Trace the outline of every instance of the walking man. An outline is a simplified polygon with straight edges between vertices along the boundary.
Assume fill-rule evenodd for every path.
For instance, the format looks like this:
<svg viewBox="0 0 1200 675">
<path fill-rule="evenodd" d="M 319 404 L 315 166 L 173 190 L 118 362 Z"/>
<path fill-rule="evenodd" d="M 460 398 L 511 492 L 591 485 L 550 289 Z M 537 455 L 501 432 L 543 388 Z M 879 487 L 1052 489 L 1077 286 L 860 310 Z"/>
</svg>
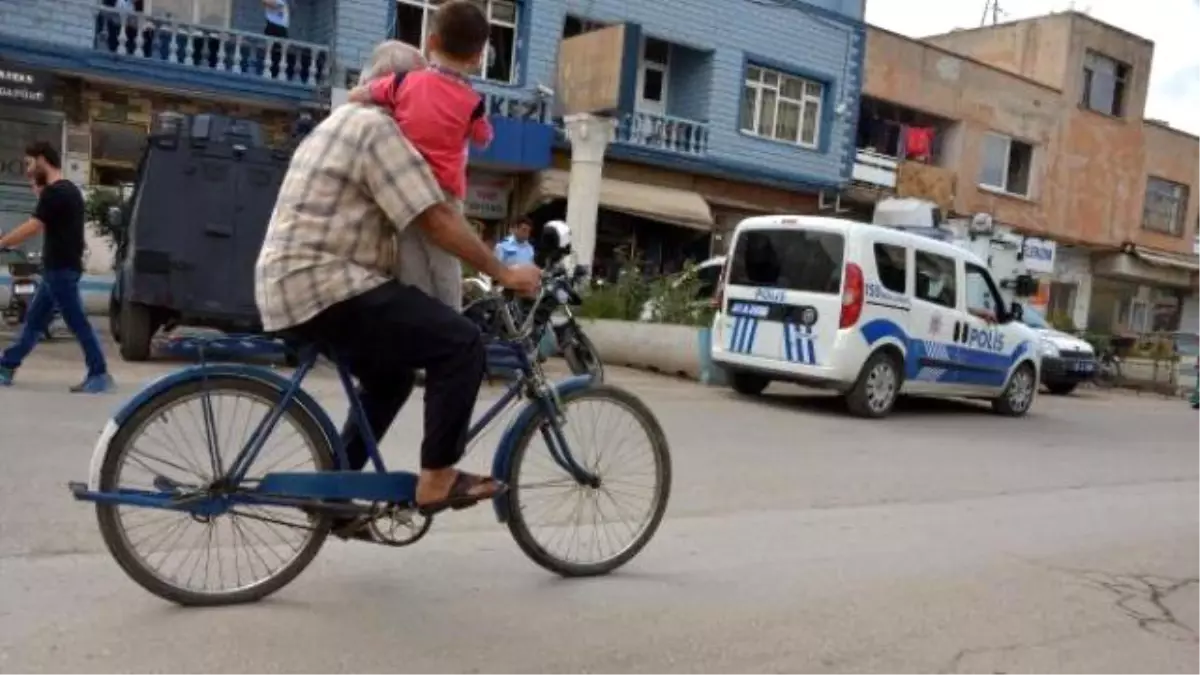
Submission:
<svg viewBox="0 0 1200 675">
<path fill-rule="evenodd" d="M 56 307 L 80 343 L 87 364 L 87 375 L 81 383 L 71 388 L 73 393 L 100 393 L 113 389 L 114 383 L 109 373 L 100 344 L 83 307 L 79 286 L 83 268 L 85 207 L 83 195 L 77 186 L 62 177 L 60 155 L 48 142 L 36 142 L 25 148 L 25 170 L 40 191 L 33 217 L 0 238 L 0 249 L 14 247 L 40 233 L 44 233 L 42 282 L 36 291 L 17 341 L 0 355 L 0 386 L 10 386 L 17 370 L 49 326 Z"/>
</svg>

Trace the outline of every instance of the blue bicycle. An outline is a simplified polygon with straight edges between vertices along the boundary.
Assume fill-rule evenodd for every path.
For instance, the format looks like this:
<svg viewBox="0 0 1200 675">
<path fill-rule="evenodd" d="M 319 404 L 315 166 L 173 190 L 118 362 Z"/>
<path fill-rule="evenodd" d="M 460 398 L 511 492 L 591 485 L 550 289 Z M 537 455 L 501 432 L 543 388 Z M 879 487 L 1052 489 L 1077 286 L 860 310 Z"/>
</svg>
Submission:
<svg viewBox="0 0 1200 675">
<path fill-rule="evenodd" d="M 312 561 L 336 522 L 353 524 L 340 536 L 392 546 L 409 546 L 428 532 L 433 520 L 414 508 L 416 474 L 387 470 L 367 424 L 349 373 L 335 358 L 336 370 L 360 429 L 364 430 L 373 471 L 349 471 L 338 432 L 326 411 L 300 386 L 319 361 L 318 347 L 304 344 L 294 376 L 288 379 L 265 367 L 201 362 L 153 383 L 122 407 L 107 425 L 94 451 L 88 483 L 70 485 L 76 499 L 95 503 L 101 533 L 112 555 L 132 579 L 157 596 L 182 605 L 221 605 L 256 601 L 284 587 Z M 651 539 L 665 514 L 671 483 L 671 465 L 667 440 L 653 413 L 633 393 L 580 376 L 550 384 L 537 359 L 534 339 L 545 328 L 534 324 L 551 313 L 531 311 L 520 325 L 515 324 L 504 298 L 495 296 L 508 335 L 488 345 L 489 372 L 511 372 L 511 387 L 469 430 L 475 440 L 507 409 L 525 402 L 501 436 L 492 461 L 492 475 L 510 488 L 492 501 L 497 519 L 506 524 L 521 550 L 540 566 L 566 577 L 604 575 L 631 560 Z M 563 299 L 566 275 L 549 273 L 536 303 L 548 306 Z M 600 450 L 615 444 L 611 455 Z"/>
</svg>

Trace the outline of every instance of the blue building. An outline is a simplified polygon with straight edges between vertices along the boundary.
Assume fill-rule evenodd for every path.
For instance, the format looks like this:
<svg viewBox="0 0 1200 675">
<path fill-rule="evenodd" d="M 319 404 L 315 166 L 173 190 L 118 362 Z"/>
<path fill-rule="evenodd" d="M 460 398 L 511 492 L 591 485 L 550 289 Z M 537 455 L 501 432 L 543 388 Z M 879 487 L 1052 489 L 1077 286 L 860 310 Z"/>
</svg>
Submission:
<svg viewBox="0 0 1200 675">
<path fill-rule="evenodd" d="M 684 255 L 699 259 L 721 249 L 721 233 L 745 216 L 770 212 L 816 212 L 823 191 L 837 190 L 850 178 L 855 152 L 854 135 L 865 43 L 862 0 L 481 0 L 493 24 L 488 64 L 478 87 L 507 106 L 530 100 L 538 90 L 555 88 L 560 40 L 599 27 L 624 23 L 627 35 L 617 136 L 606 161 L 597 246 L 598 265 L 621 246 L 631 247 L 642 257 L 665 272 L 676 268 Z M 380 37 L 379 26 L 387 26 L 390 36 L 422 46 L 436 0 L 343 0 L 340 5 L 336 52 L 339 63 L 361 63 Z M 474 162 L 472 172 L 512 191 L 506 215 L 533 214 L 535 221 L 563 215 L 569 149 L 560 135 L 550 168 L 520 173 L 511 184 Z"/>
<path fill-rule="evenodd" d="M 488 63 L 478 82 L 497 127 L 497 142 L 486 152 L 472 154 L 468 213 L 498 229 L 513 217 L 530 213 L 537 221 L 562 214 L 568 149 L 548 93 L 556 84 L 560 40 L 602 26 L 623 23 L 627 34 L 617 137 L 606 162 L 597 259 L 624 245 L 669 271 L 684 254 L 700 258 L 721 247 L 721 233 L 744 216 L 766 212 L 815 212 L 823 191 L 836 190 L 848 180 L 854 157 L 854 135 L 864 51 L 863 0 L 476 0 L 487 9 L 492 26 Z M 293 0 L 288 37 L 266 36 L 262 0 L 1 0 L 0 5 L 0 72 L 19 74 L 23 87 L 43 94 L 6 96 L 0 81 L 0 226 L 6 211 L 22 210 L 29 195 L 19 168 L 21 146 L 35 136 L 62 142 L 72 176 L 82 183 L 105 185 L 126 182 L 153 113 L 160 110 L 221 111 L 259 120 L 272 138 L 281 139 L 298 107 L 325 107 L 354 83 L 373 46 L 389 36 L 422 46 L 437 0 Z"/>
</svg>

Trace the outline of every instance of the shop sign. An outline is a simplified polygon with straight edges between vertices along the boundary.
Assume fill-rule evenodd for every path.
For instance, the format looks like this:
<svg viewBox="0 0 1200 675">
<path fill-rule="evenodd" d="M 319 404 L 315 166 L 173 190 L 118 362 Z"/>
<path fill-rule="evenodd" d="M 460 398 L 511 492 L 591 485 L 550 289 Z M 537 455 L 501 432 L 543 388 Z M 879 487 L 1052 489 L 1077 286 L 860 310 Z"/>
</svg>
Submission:
<svg viewBox="0 0 1200 675">
<path fill-rule="evenodd" d="M 49 107 L 52 102 L 50 87 L 51 79 L 48 74 L 35 70 L 5 62 L 0 62 L 0 105 L 16 105 L 42 108 Z"/>
<path fill-rule="evenodd" d="M 1023 246 L 1023 258 L 1026 268 L 1030 273 L 1039 274 L 1052 274 L 1054 270 L 1056 247 L 1056 242 L 1047 240 L 1032 238 L 1025 238 Z"/>
<path fill-rule="evenodd" d="M 508 215 L 511 187 L 511 182 L 508 178 L 500 177 L 476 177 L 472 176 L 469 181 L 464 204 L 464 212 L 467 217 L 488 220 L 504 220 Z"/>
</svg>

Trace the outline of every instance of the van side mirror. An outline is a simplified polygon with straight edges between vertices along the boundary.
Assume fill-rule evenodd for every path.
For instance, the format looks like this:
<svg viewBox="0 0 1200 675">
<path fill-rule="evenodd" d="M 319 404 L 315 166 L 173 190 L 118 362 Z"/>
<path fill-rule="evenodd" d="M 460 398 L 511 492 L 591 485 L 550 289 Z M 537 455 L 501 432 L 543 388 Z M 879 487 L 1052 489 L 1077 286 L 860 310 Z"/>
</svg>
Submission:
<svg viewBox="0 0 1200 675">
<path fill-rule="evenodd" d="M 1014 281 L 1013 288 L 1014 296 L 1024 298 L 1035 296 L 1039 288 L 1039 282 L 1031 275 L 1027 274 L 1023 274 L 1016 277 Z"/>
<path fill-rule="evenodd" d="M 1023 306 L 1017 302 L 1013 302 L 1009 311 L 1009 318 L 1013 321 L 1019 322 L 1023 320 Z"/>
<path fill-rule="evenodd" d="M 123 212 L 121 208 L 117 206 L 112 206 L 107 209 L 105 220 L 108 227 L 114 230 L 120 230 L 123 226 Z"/>
</svg>

